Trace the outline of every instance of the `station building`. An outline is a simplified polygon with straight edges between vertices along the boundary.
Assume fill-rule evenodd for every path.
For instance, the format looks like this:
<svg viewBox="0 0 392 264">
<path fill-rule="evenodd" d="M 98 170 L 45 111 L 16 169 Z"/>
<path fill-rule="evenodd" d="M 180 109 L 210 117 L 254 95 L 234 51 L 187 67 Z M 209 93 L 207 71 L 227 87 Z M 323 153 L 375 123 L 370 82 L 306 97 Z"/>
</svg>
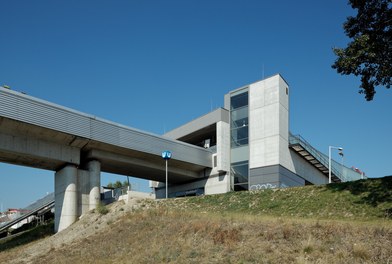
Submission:
<svg viewBox="0 0 392 264">
<path fill-rule="evenodd" d="M 328 157 L 313 147 L 300 136 L 291 134 L 289 130 L 289 103 L 290 89 L 288 84 L 280 74 L 273 76 L 239 88 L 230 92 L 224 96 L 224 107 L 215 110 L 166 133 L 162 136 L 206 148 L 213 152 L 212 169 L 205 169 L 199 179 L 179 184 L 170 184 L 170 167 L 169 165 L 168 197 L 174 197 L 189 196 L 193 195 L 225 193 L 230 191 L 255 190 L 270 188 L 280 188 L 297 186 L 325 184 L 329 182 Z M 363 175 L 332 160 L 331 178 L 333 182 L 349 181 L 361 179 Z M 165 183 L 150 181 L 150 187 L 154 188 L 157 199 L 165 197 Z"/>
</svg>

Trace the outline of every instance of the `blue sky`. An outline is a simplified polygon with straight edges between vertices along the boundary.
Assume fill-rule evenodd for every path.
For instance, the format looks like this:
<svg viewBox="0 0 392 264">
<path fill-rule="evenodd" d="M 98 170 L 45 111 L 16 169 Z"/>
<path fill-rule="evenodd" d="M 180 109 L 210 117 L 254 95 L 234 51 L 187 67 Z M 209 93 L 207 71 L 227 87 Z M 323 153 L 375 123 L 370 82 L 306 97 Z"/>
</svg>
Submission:
<svg viewBox="0 0 392 264">
<path fill-rule="evenodd" d="M 356 13 L 343 0 L 306 1 L 183 1 L 152 1 L 148 0 L 130 1 L 55 1 L 10 1 L 0 0 L 0 84 L 36 97 L 129 126 L 160 134 L 223 105 L 223 95 L 229 91 L 277 73 L 281 74 L 290 85 L 290 128 L 293 133 L 300 134 L 315 147 L 327 154 L 329 145 L 342 146 L 345 150 L 345 165 L 358 167 L 371 177 L 392 175 L 390 133 L 391 129 L 392 91 L 380 87 L 373 102 L 366 102 L 363 95 L 358 94 L 359 78 L 339 75 L 330 66 L 336 60 L 331 48 L 344 46 L 350 40 L 344 35 L 342 24 L 348 16 Z M 0 201 L 3 209 L 10 207 L 23 207 L 54 190 L 54 172 L 0 164 Z M 104 174 L 101 179 L 102 185 L 125 177 Z M 140 190 L 148 191 L 147 182 L 133 179 Z"/>
</svg>

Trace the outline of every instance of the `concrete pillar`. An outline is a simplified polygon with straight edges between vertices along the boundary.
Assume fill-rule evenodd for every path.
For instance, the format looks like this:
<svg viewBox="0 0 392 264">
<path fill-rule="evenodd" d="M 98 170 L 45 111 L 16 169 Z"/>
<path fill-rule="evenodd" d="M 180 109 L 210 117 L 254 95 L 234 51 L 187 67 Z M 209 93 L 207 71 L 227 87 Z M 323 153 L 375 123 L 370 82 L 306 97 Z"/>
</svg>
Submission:
<svg viewBox="0 0 392 264">
<path fill-rule="evenodd" d="M 88 162 L 87 166 L 89 173 L 90 184 L 89 199 L 89 210 L 96 209 L 96 206 L 99 204 L 100 200 L 100 178 L 101 166 L 100 162 L 96 160 L 93 160 Z"/>
<path fill-rule="evenodd" d="M 82 170 L 78 169 L 78 187 L 77 185 L 78 191 L 78 216 L 82 215 L 86 213 L 90 210 L 90 175 L 89 171 L 85 170 Z"/>
<path fill-rule="evenodd" d="M 77 177 L 78 173 L 75 165 L 67 165 L 62 169 L 55 173 L 55 232 L 61 231 L 69 226 L 76 221 L 78 216 L 77 203 Z"/>
</svg>

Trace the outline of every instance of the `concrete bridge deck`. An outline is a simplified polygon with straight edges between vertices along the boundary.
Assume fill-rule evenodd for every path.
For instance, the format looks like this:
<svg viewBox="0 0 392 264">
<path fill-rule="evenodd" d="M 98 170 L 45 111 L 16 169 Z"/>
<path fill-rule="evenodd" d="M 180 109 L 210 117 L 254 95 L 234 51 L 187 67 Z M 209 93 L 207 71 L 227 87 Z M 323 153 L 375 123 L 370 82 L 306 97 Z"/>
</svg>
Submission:
<svg viewBox="0 0 392 264">
<path fill-rule="evenodd" d="M 0 88 L 0 161 L 15 164 L 56 171 L 60 169 L 67 164 L 72 164 L 83 167 L 88 160 L 100 160 L 102 171 L 160 181 L 164 181 L 164 162 L 160 155 L 163 150 L 170 150 L 174 156 L 170 162 L 171 180 L 175 182 L 187 181 L 202 176 L 201 172 L 206 168 L 210 168 L 212 164 L 210 151 L 202 148 L 108 121 L 95 116 L 83 113 L 8 89 Z"/>
<path fill-rule="evenodd" d="M 100 177 L 101 171 L 165 182 L 165 163 L 161 156 L 162 151 L 169 150 L 173 153 L 169 165 L 169 183 L 176 183 L 185 182 L 204 177 L 207 169 L 212 167 L 212 152 L 206 149 L 125 126 L 83 113 L 11 90 L 0 87 L 0 162 L 22 165 L 55 171 L 55 231 L 61 231 L 77 220 L 77 217 L 96 207 L 100 200 Z"/>
</svg>

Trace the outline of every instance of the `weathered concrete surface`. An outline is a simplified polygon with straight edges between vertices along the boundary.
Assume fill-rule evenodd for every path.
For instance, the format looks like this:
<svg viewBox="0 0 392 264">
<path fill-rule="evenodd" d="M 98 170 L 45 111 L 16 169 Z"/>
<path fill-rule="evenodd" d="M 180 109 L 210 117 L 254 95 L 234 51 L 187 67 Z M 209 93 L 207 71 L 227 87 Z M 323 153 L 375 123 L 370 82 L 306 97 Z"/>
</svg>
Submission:
<svg viewBox="0 0 392 264">
<path fill-rule="evenodd" d="M 58 232 L 66 228 L 77 220 L 78 215 L 77 200 L 78 193 L 77 186 L 77 178 L 78 174 L 76 166 L 72 165 L 68 165 L 61 170 L 55 173 L 55 232 Z"/>
<path fill-rule="evenodd" d="M 29 166 L 42 169 L 55 170 L 65 164 L 73 164 L 77 165 L 80 164 L 80 150 L 79 148 L 56 143 L 36 138 L 26 136 L 22 136 L 0 133 L 0 161 L 15 164 Z"/>
<path fill-rule="evenodd" d="M 89 160 L 87 167 L 88 167 L 89 177 L 90 190 L 89 191 L 89 210 L 95 209 L 99 203 L 100 201 L 100 179 L 101 165 L 99 161 L 95 160 L 91 160 L 90 162 Z"/>
</svg>

